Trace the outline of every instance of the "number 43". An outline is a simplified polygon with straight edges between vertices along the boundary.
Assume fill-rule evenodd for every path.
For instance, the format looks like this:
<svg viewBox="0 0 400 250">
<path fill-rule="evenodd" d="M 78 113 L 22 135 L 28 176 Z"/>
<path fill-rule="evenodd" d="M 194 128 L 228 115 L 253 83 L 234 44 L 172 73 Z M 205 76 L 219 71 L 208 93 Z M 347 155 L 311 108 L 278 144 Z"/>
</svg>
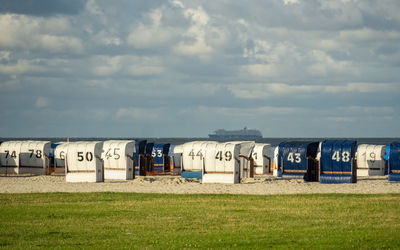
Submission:
<svg viewBox="0 0 400 250">
<path fill-rule="evenodd" d="M 301 154 L 299 153 L 289 153 L 287 159 L 289 161 L 293 163 L 296 162 L 296 163 L 300 163 L 301 161 L 301 156 L 300 158 Z"/>
</svg>

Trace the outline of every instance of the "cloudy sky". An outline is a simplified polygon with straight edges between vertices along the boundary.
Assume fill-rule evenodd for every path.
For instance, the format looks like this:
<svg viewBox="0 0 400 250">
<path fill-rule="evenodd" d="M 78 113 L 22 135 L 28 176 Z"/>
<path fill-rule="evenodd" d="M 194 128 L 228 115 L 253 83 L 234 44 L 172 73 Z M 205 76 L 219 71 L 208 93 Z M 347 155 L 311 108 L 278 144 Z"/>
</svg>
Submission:
<svg viewBox="0 0 400 250">
<path fill-rule="evenodd" d="M 1 0 L 0 8 L 0 137 L 56 137 L 60 136 L 109 137 L 205 137 L 218 128 L 237 129 L 245 127 L 258 129 L 267 137 L 400 137 L 400 1 L 396 0 L 300 0 L 240 1 L 222 0 L 210 1 L 158 0 L 154 1 L 106 0 Z"/>
</svg>

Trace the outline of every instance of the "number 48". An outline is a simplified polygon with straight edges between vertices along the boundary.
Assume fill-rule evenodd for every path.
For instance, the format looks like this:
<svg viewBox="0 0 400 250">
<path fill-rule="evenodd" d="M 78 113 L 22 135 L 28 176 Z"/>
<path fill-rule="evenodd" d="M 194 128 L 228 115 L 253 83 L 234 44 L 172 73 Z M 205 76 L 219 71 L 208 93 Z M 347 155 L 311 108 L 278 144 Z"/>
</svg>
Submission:
<svg viewBox="0 0 400 250">
<path fill-rule="evenodd" d="M 332 156 L 332 160 L 339 162 L 340 162 L 341 159 L 343 163 L 344 162 L 349 162 L 350 160 L 350 152 L 346 151 L 343 151 L 340 157 L 340 152 L 338 151 L 334 151 L 333 155 Z"/>
</svg>

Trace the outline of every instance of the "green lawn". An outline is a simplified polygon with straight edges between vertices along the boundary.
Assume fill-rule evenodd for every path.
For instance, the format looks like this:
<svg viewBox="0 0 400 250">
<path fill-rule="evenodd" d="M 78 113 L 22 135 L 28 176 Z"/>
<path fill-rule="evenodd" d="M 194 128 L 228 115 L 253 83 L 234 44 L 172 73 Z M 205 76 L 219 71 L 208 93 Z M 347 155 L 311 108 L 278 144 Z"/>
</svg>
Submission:
<svg viewBox="0 0 400 250">
<path fill-rule="evenodd" d="M 47 193 L 43 194 L 0 194 L 0 248 L 7 248 L 177 248 L 191 248 L 195 247 L 206 248 L 267 248 L 400 248 L 400 194 L 372 195 L 344 195 L 340 194 L 318 195 L 280 195 L 262 196 L 240 195 L 177 195 L 155 194 L 113 193 L 86 193 L 80 194 Z"/>
</svg>

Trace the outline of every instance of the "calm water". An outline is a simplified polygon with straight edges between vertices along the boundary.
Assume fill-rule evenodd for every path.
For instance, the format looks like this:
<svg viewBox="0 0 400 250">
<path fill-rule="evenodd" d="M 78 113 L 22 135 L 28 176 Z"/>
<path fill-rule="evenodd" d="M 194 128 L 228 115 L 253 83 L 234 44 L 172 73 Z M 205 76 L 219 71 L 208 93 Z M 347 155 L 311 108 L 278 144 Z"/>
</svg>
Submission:
<svg viewBox="0 0 400 250">
<path fill-rule="evenodd" d="M 360 144 L 378 144 L 387 145 L 395 141 L 400 141 L 400 138 L 261 138 L 254 141 L 261 143 L 269 143 L 272 145 L 277 145 L 281 142 L 286 141 L 323 141 L 327 139 L 341 139 L 356 140 Z M 135 138 L 131 137 L 119 138 L 105 138 L 99 137 L 97 138 L 70 138 L 70 141 L 103 141 L 112 139 L 133 140 L 147 140 L 148 142 L 161 143 L 170 143 L 173 145 L 177 145 L 182 144 L 186 142 L 198 140 L 212 140 L 208 138 Z M 53 143 L 68 140 L 64 137 L 62 138 L 0 138 L 0 141 L 21 140 L 44 140 L 53 142 Z M 231 140 L 217 140 L 221 142 L 228 141 L 233 141 Z"/>
</svg>

